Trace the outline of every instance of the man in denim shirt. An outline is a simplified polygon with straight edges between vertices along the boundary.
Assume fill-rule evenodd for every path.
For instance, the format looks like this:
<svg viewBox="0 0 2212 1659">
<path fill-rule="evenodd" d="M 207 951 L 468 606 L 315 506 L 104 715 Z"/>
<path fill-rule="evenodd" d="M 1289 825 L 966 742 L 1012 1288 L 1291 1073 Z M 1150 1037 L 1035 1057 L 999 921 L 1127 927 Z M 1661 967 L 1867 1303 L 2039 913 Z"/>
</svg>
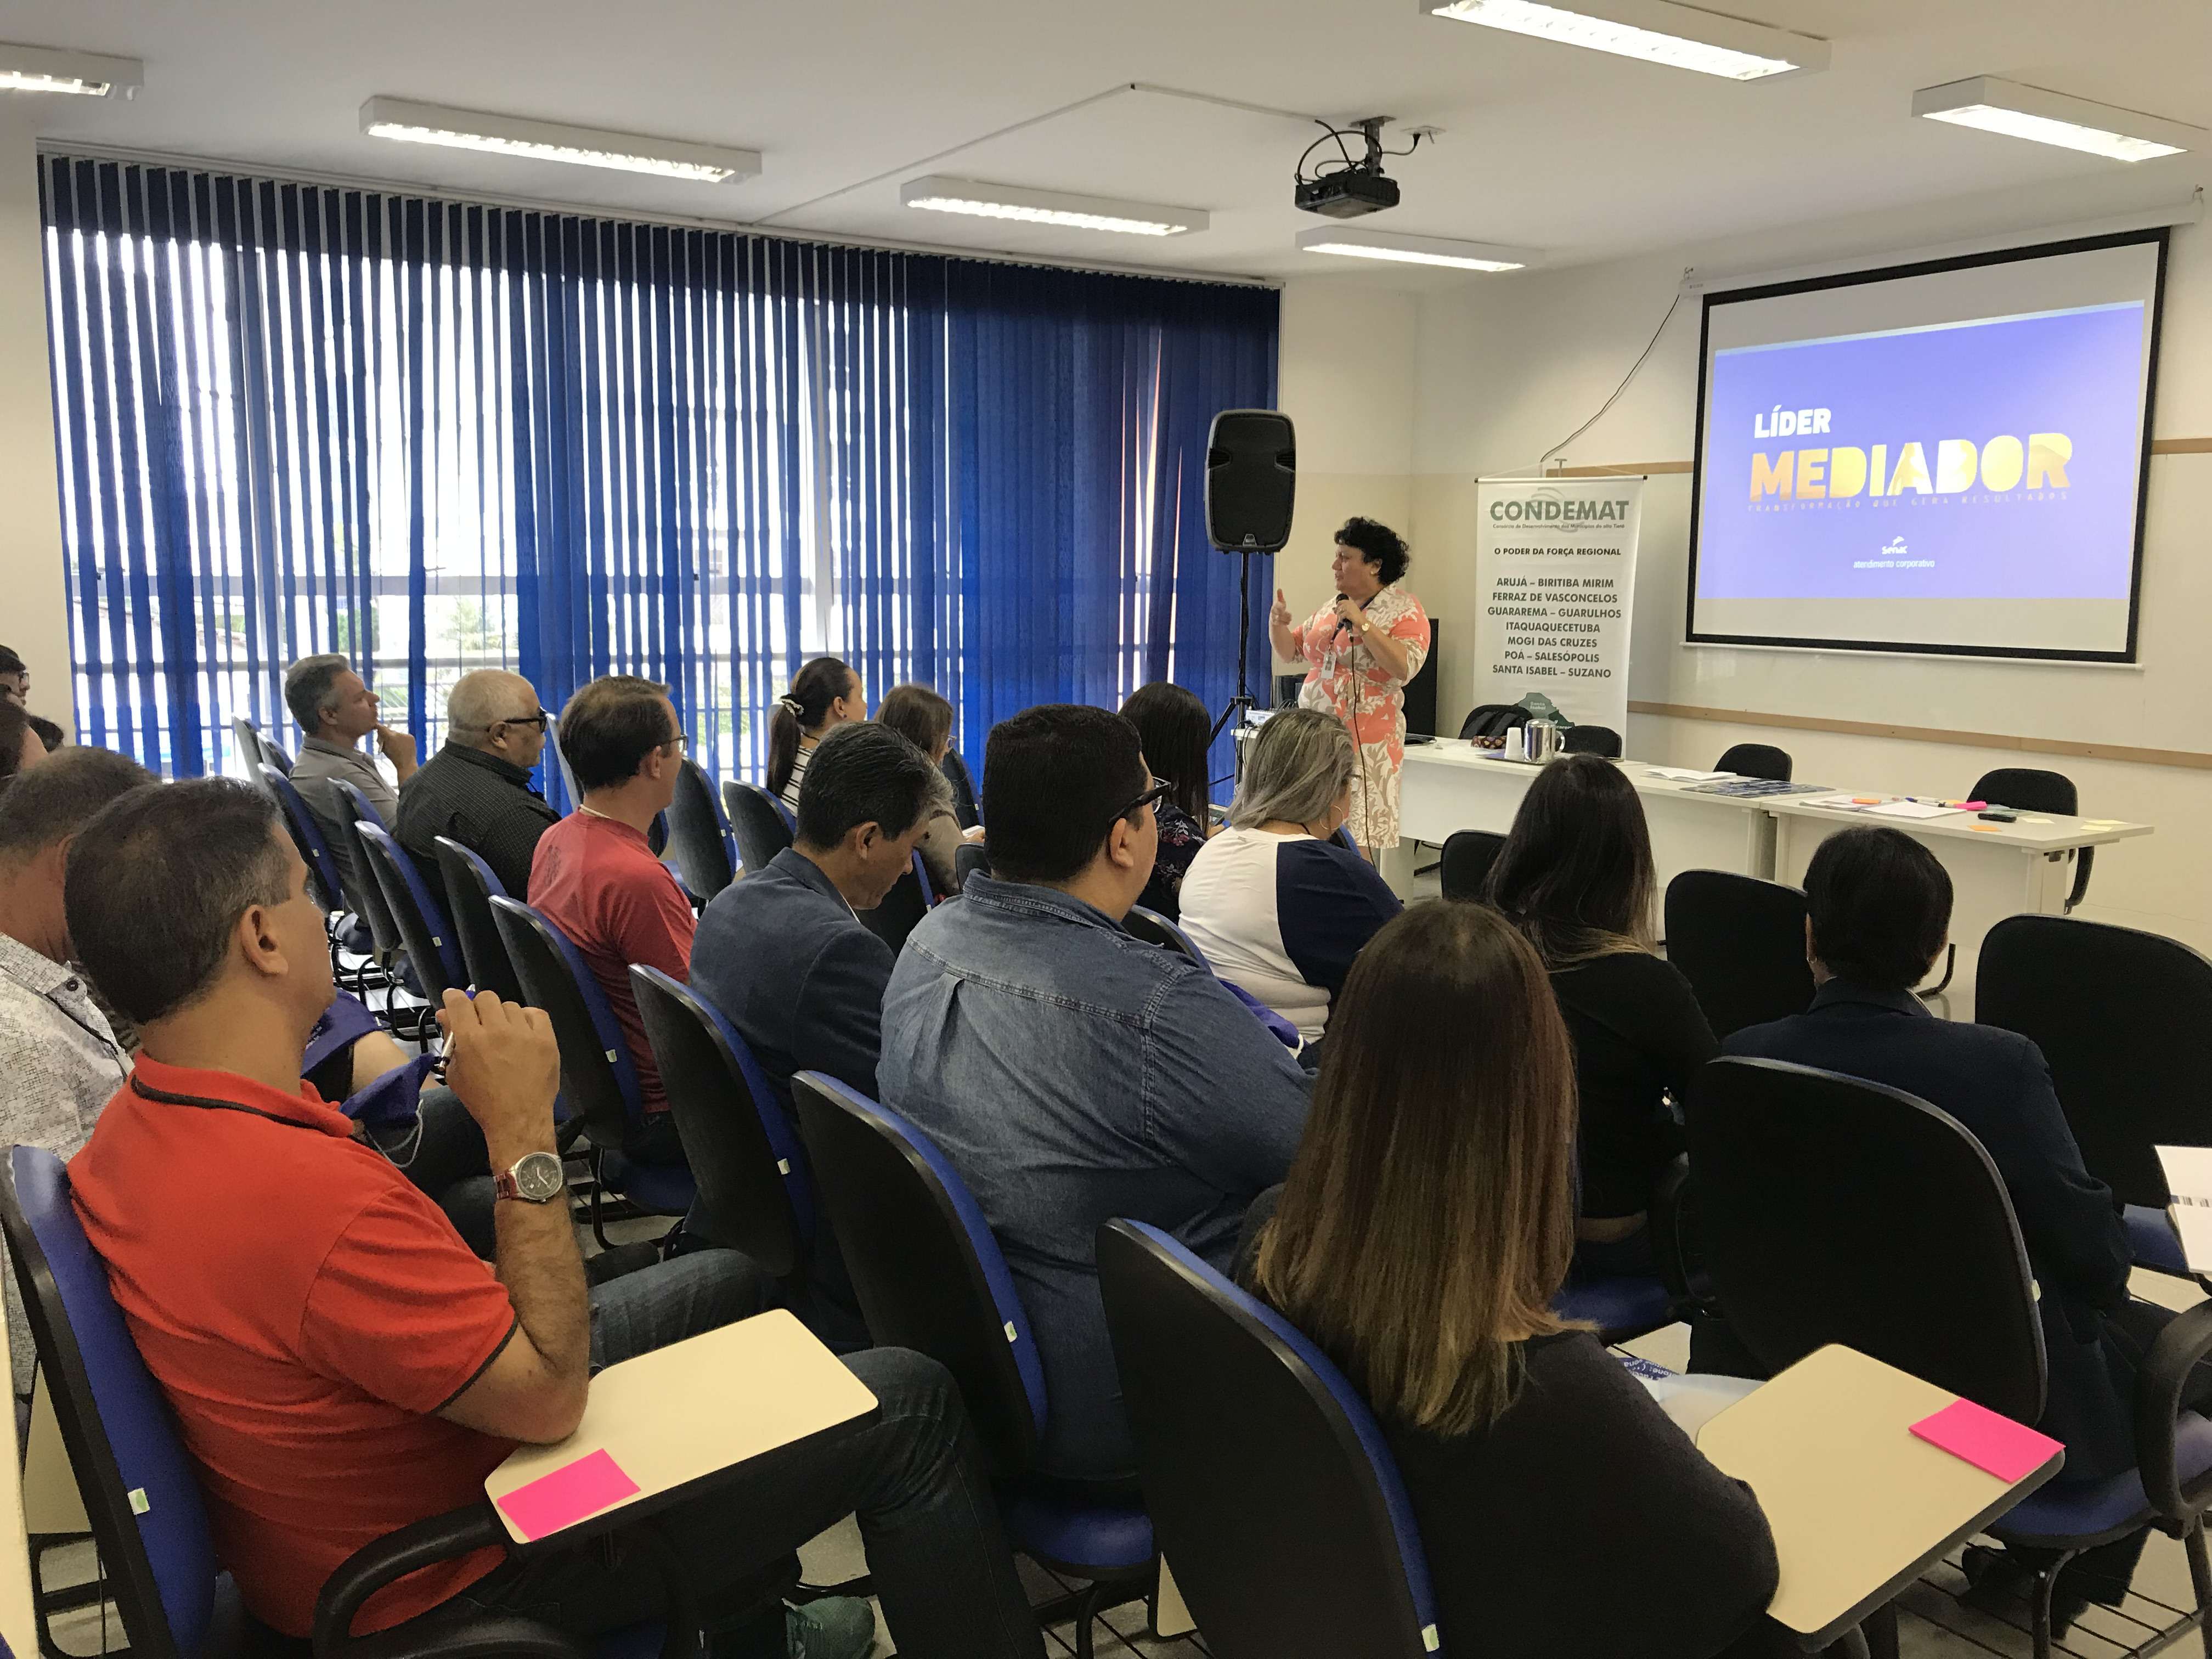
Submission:
<svg viewBox="0 0 2212 1659">
<path fill-rule="evenodd" d="M 910 936 L 885 992 L 878 1079 L 885 1103 L 932 1136 L 967 1181 L 1007 1257 L 1036 1336 L 1051 1403 L 1041 1463 L 1063 1477 L 1114 1480 L 1132 1474 L 1135 1461 L 1097 1284 L 1093 1236 L 1103 1220 L 1125 1216 L 1159 1225 L 1226 1273 L 1244 1209 L 1259 1192 L 1284 1178 L 1304 1127 L 1310 1080 L 1279 1042 L 1206 969 L 1127 935 L 1119 925 L 1151 875 L 1157 839 L 1154 806 L 1170 788 L 1151 779 L 1134 728 L 1119 714 L 1085 706 L 1050 705 L 1029 709 L 993 728 L 986 759 L 984 812 L 994 876 L 971 876 L 960 899 L 936 908 Z"/>
</svg>

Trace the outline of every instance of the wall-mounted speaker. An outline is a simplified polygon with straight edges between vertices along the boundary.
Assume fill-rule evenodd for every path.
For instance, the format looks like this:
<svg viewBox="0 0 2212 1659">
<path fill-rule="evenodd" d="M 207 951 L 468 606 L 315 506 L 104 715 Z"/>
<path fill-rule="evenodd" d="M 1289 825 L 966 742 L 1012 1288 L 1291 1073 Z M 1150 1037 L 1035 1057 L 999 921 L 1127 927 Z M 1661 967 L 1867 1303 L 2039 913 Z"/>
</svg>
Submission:
<svg viewBox="0 0 2212 1659">
<path fill-rule="evenodd" d="M 1206 501 L 1209 540 L 1221 551 L 1273 554 L 1286 544 L 1291 533 L 1295 487 L 1295 437 L 1291 421 L 1278 410 L 1224 410 L 1214 417 L 1208 440 Z"/>
</svg>

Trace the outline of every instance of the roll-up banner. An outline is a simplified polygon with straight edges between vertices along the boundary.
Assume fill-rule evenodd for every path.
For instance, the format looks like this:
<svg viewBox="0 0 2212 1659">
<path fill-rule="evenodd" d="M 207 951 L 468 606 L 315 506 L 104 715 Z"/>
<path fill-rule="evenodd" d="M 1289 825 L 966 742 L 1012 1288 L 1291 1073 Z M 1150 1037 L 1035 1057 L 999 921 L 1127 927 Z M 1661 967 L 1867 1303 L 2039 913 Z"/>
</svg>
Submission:
<svg viewBox="0 0 2212 1659">
<path fill-rule="evenodd" d="M 1473 703 L 1517 703 L 1532 692 L 1542 692 L 1573 724 L 1605 726 L 1626 736 L 1633 579 L 1644 480 L 1641 476 L 1570 479 L 1484 478 L 1478 481 L 1477 580 L 1479 600 L 1473 690 Z"/>
</svg>

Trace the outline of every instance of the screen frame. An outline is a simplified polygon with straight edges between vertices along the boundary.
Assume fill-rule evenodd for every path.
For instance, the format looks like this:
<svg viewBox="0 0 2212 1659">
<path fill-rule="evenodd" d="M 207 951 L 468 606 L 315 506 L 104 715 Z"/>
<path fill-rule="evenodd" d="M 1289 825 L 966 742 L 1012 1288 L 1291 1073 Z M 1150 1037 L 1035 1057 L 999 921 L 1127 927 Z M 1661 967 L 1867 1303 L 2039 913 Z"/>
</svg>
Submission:
<svg viewBox="0 0 2212 1659">
<path fill-rule="evenodd" d="M 2135 665 L 2138 653 L 2145 531 L 2171 228 L 2163 226 L 1704 294 L 1700 316 L 1683 638 L 1685 646 L 1707 645 L 2106 665 Z M 2125 646 L 2117 652 L 1850 640 L 1700 632 L 1695 626 L 1711 317 L 1716 306 L 2148 243 L 2156 244 L 2155 271 L 2151 301 Z"/>
</svg>

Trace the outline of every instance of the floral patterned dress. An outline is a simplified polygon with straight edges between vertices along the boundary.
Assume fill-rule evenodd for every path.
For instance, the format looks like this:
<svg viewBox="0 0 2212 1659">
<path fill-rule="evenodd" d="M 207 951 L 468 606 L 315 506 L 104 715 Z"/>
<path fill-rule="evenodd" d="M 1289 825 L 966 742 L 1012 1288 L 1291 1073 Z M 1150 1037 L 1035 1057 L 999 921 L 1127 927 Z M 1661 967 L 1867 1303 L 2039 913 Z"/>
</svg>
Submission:
<svg viewBox="0 0 2212 1659">
<path fill-rule="evenodd" d="M 1432 641 L 1430 623 L 1420 603 L 1400 583 L 1383 587 L 1364 608 L 1372 628 L 1404 645 L 1407 661 L 1405 678 L 1397 678 L 1351 630 L 1339 631 L 1334 603 L 1316 611 L 1299 630 L 1300 655 L 1310 666 L 1298 698 L 1301 707 L 1318 710 L 1352 726 L 1358 755 L 1352 793 L 1350 829 L 1362 848 L 1377 849 L 1396 846 L 1400 838 L 1400 772 L 1404 753 L 1404 685 L 1420 671 Z"/>
</svg>

